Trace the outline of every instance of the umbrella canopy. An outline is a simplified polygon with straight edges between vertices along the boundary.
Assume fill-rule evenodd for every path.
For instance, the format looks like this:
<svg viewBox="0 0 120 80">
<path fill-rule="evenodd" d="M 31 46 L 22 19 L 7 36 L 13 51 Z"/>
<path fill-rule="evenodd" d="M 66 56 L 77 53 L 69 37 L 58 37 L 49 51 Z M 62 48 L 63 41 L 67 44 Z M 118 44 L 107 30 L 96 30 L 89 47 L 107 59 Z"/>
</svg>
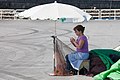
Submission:
<svg viewBox="0 0 120 80">
<path fill-rule="evenodd" d="M 84 11 L 76 7 L 70 5 L 59 3 L 56 2 L 56 1 L 53 3 L 51 3 L 37 6 L 33 7 L 18 14 L 19 17 L 23 17 L 30 18 L 33 20 L 38 19 L 45 20 L 43 19 L 48 19 L 57 20 L 59 18 L 70 18 L 79 19 L 80 22 L 84 22 L 82 21 L 87 20 L 88 21 L 91 17 L 92 16 L 87 13 L 83 12 Z"/>
</svg>

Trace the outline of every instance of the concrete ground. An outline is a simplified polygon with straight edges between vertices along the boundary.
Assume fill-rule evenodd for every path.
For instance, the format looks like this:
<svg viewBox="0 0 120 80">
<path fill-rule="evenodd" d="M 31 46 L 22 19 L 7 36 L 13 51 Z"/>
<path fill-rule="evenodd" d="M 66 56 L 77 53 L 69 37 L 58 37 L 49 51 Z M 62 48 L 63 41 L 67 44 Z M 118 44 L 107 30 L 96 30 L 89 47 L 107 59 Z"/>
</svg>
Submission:
<svg viewBox="0 0 120 80">
<path fill-rule="evenodd" d="M 53 40 L 50 36 L 54 35 L 55 33 L 55 22 L 53 21 L 42 21 L 36 20 L 38 21 L 22 20 L 4 20 L 6 21 L 1 20 L 0 23 L 0 80 L 64 80 L 92 80 L 92 77 L 88 77 L 79 75 L 73 76 L 51 76 L 48 74 L 53 72 Z M 120 26 L 119 28 L 120 21 L 103 21 L 97 20 L 99 21 L 90 21 L 86 23 L 61 23 L 57 22 L 56 25 L 56 33 L 59 39 L 60 39 L 65 43 L 72 48 L 74 47 L 70 44 L 69 39 L 70 37 L 75 36 L 74 31 L 72 30 L 74 26 L 78 25 L 76 24 L 81 24 L 85 26 L 86 27 L 85 36 L 86 34 L 89 40 L 89 47 L 91 51 L 91 49 L 102 48 L 113 48 L 119 45 L 120 43 Z"/>
</svg>

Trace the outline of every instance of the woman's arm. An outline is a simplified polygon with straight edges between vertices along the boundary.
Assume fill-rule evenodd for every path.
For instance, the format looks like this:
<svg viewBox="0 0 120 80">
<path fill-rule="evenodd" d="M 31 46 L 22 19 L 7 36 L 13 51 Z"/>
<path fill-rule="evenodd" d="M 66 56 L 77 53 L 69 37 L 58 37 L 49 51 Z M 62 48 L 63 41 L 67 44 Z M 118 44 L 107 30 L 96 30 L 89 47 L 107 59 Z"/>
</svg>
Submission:
<svg viewBox="0 0 120 80">
<path fill-rule="evenodd" d="M 82 48 L 84 44 L 84 40 L 80 40 L 78 45 L 74 40 L 72 43 L 75 47 L 80 49 L 81 48 Z"/>
</svg>

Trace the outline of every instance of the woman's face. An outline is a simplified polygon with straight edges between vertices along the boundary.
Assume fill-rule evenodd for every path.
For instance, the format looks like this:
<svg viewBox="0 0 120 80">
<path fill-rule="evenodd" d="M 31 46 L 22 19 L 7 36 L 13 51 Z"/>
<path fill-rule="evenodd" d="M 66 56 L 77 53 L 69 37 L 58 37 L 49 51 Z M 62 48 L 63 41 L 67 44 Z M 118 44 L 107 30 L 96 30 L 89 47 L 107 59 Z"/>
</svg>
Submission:
<svg viewBox="0 0 120 80">
<path fill-rule="evenodd" d="M 78 31 L 76 28 L 75 33 L 78 37 L 79 35 L 80 37 L 81 31 Z"/>
</svg>

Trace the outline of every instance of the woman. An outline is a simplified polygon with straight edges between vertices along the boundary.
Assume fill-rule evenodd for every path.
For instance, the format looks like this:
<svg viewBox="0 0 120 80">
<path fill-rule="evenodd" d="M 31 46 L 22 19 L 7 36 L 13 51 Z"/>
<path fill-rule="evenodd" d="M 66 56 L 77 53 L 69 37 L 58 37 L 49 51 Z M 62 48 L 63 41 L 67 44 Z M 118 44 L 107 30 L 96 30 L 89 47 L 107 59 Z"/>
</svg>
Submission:
<svg viewBox="0 0 120 80">
<path fill-rule="evenodd" d="M 76 51 L 70 54 L 66 55 L 66 59 L 67 65 L 66 67 L 67 71 L 74 71 L 73 75 L 74 74 L 77 74 L 77 72 L 79 69 L 80 65 L 82 62 L 84 60 L 89 58 L 89 55 L 88 50 L 89 52 L 88 47 L 88 42 L 87 38 L 84 34 L 85 27 L 82 26 L 82 25 L 78 25 L 75 27 L 74 28 L 75 33 L 78 37 L 76 41 L 73 37 L 71 39 L 70 37 L 70 42 L 76 47 Z"/>
</svg>

